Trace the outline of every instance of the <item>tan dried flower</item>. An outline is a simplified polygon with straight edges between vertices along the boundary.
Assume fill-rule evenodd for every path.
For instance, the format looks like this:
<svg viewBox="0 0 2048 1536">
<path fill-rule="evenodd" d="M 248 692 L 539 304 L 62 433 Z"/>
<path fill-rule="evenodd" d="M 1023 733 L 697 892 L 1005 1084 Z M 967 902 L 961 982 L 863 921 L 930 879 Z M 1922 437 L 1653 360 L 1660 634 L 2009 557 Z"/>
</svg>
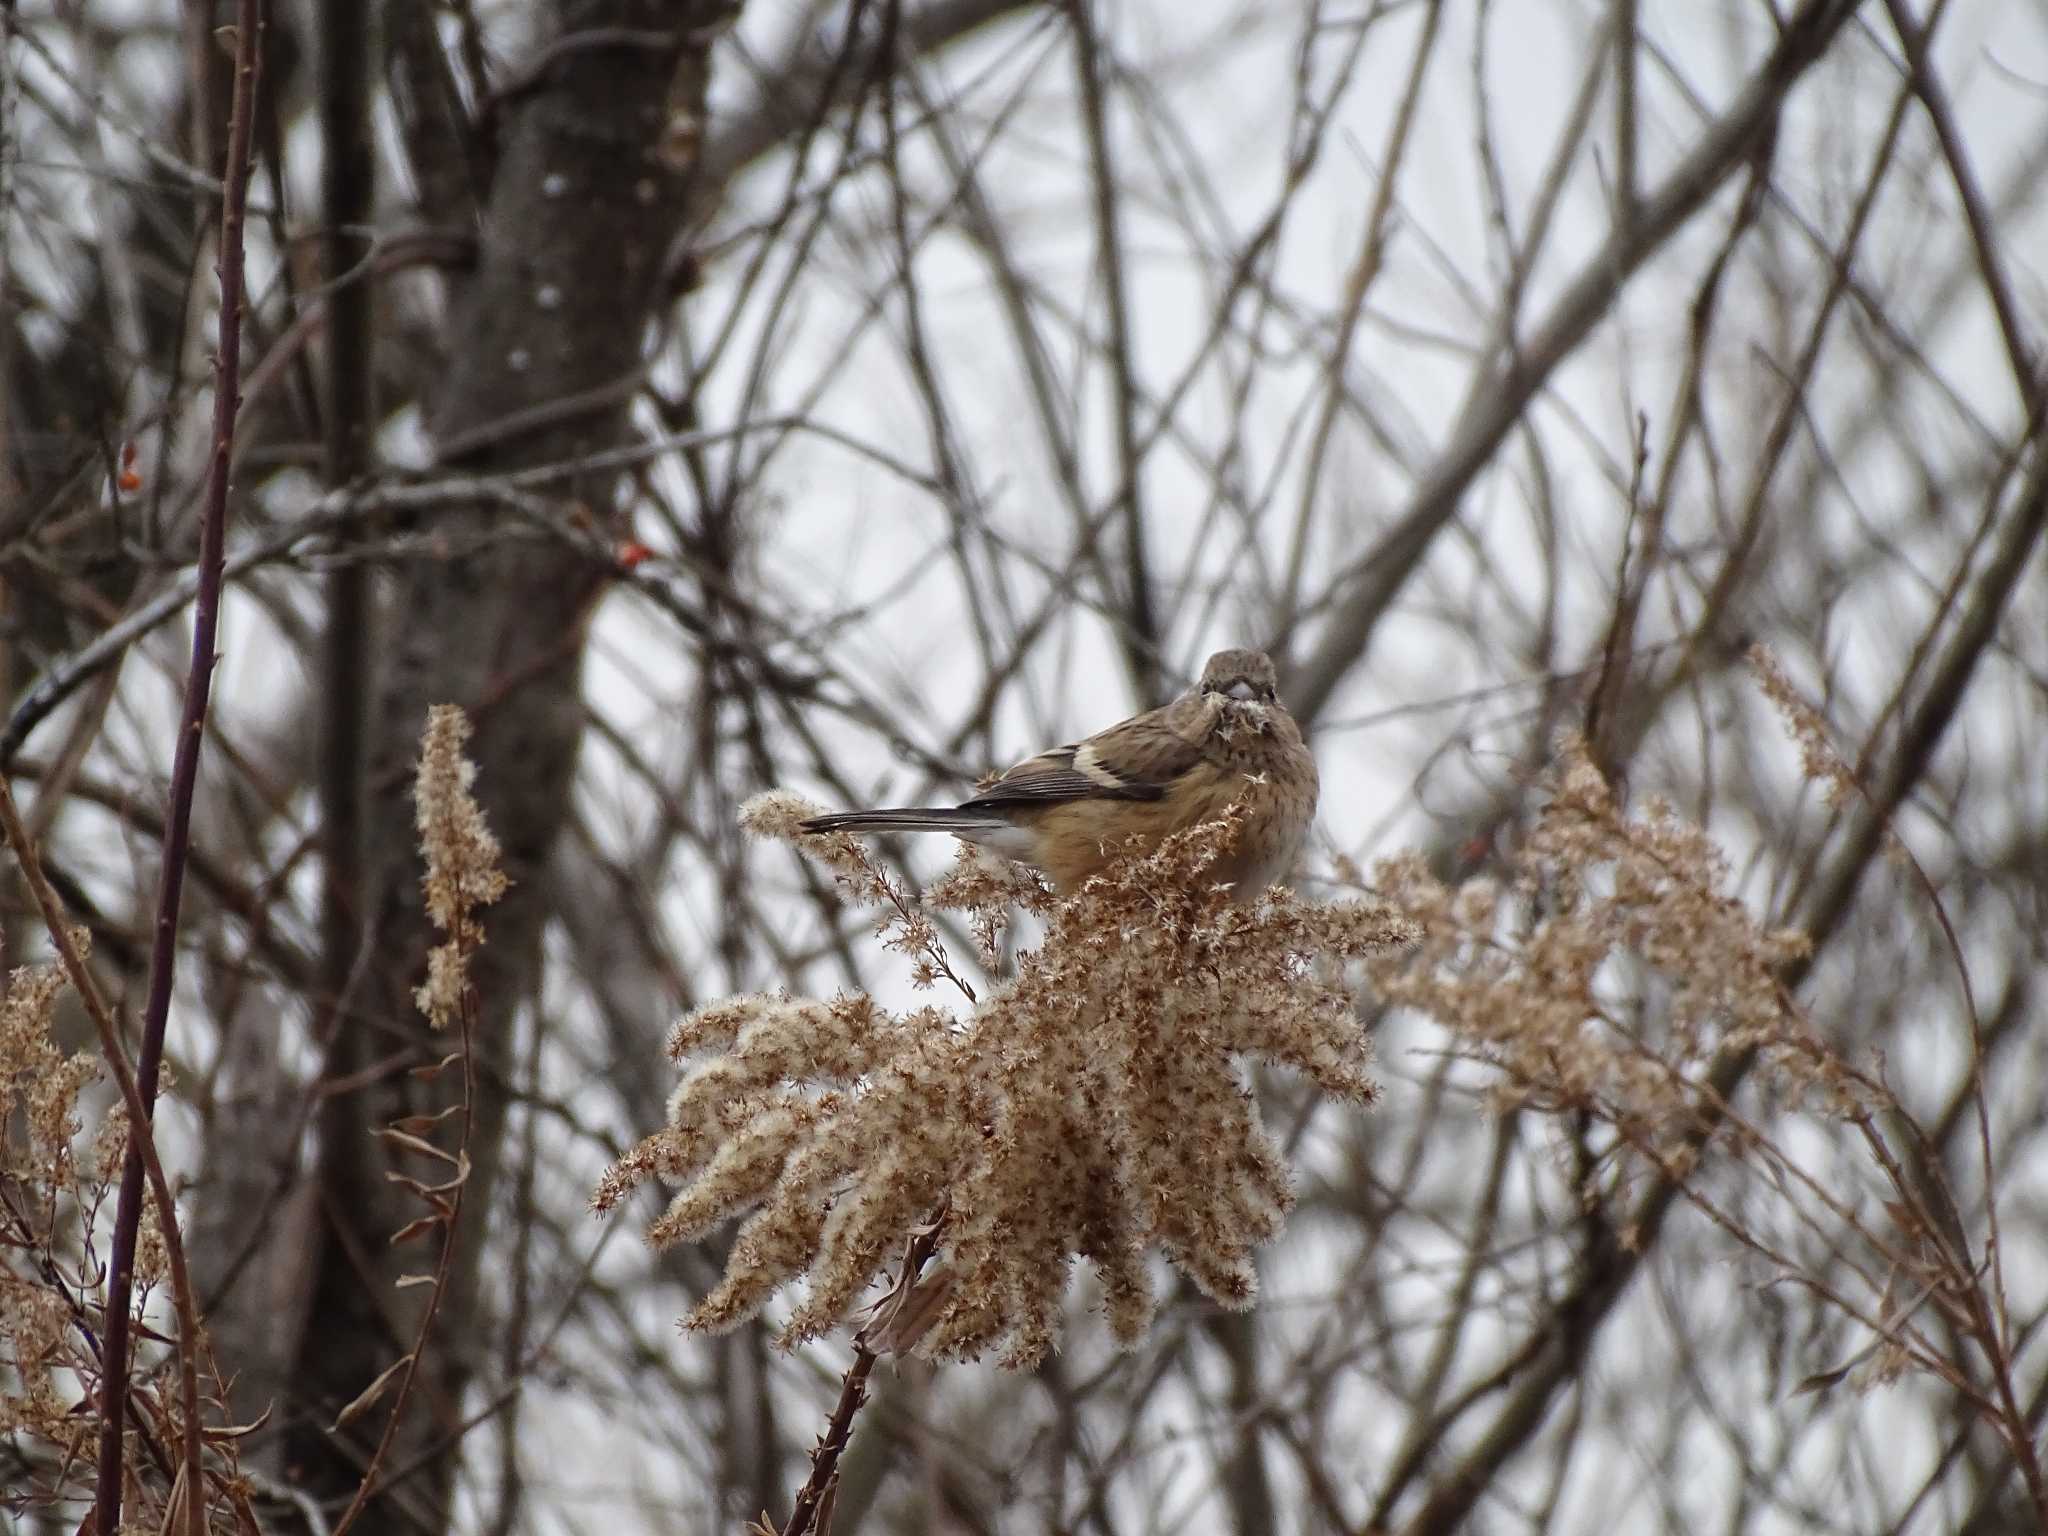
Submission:
<svg viewBox="0 0 2048 1536">
<path fill-rule="evenodd" d="M 975 992 L 952 966 L 937 931 L 920 903 L 871 858 L 864 844 L 852 833 L 807 834 L 800 824 L 822 808 L 786 791 L 770 791 L 751 798 L 740 807 L 739 824 L 755 836 L 798 844 L 806 854 L 833 871 L 842 894 L 854 907 L 877 906 L 883 914 L 874 932 L 885 948 L 907 955 L 913 962 L 912 981 L 920 988 L 930 987 L 943 977 L 971 1001 Z"/>
<path fill-rule="evenodd" d="M 778 1288 L 801 1277 L 807 1287 L 784 1332 L 793 1344 L 844 1321 L 907 1235 L 944 1207 L 939 1257 L 915 1304 L 917 1349 L 936 1358 L 999 1352 L 1008 1365 L 1030 1365 L 1054 1345 L 1072 1263 L 1084 1258 L 1101 1276 L 1112 1333 L 1127 1345 L 1142 1337 L 1155 1306 L 1147 1255 L 1155 1245 L 1218 1303 L 1246 1307 L 1257 1293 L 1252 1250 L 1275 1235 L 1293 1199 L 1290 1171 L 1244 1080 L 1244 1063 L 1261 1059 L 1305 1074 L 1327 1092 L 1366 1105 L 1376 1098 L 1367 1039 L 1331 959 L 1349 960 L 1403 943 L 1408 931 L 1381 905 L 1312 903 L 1275 889 L 1254 906 L 1238 906 L 1206 873 L 1239 833 L 1236 812 L 1115 867 L 1063 901 L 994 867 L 963 860 L 926 901 L 965 911 L 990 954 L 1007 903 L 1039 907 L 1048 919 L 1045 939 L 961 1018 L 932 1007 L 897 1016 L 865 998 L 738 997 L 693 1013 L 671 1036 L 671 1056 L 691 1063 L 669 1106 L 669 1123 L 611 1169 L 594 1199 L 602 1212 L 650 1174 L 682 1187 L 649 1235 L 664 1246 L 744 1217 L 721 1284 L 684 1320 L 692 1328 L 728 1328 L 755 1314 Z M 789 840 L 836 871 L 853 897 L 887 905 L 889 941 L 940 968 L 947 964 L 935 930 L 850 837 L 802 835 L 795 824 L 816 809 L 779 794 L 747 807 L 749 829 Z"/>
<path fill-rule="evenodd" d="M 118 1102 L 109 1106 L 93 1134 L 82 1171 L 85 1177 L 106 1184 L 114 1182 L 120 1175 L 126 1155 L 129 1122 L 126 1105 Z"/>
<path fill-rule="evenodd" d="M 499 867 L 500 850 L 471 792 L 476 770 L 461 751 L 472 730 L 460 707 L 443 704 L 429 709 L 415 789 L 416 821 L 427 869 L 423 881 L 427 913 L 447 939 L 429 953 L 427 980 L 415 993 L 416 1003 L 436 1028 L 446 1027 L 457 1015 L 467 983 L 467 959 L 483 941 L 483 928 L 473 917 L 476 909 L 501 899 L 509 883 Z"/>
<path fill-rule="evenodd" d="M 55 1289 L 0 1269 L 0 1363 L 13 1378 L 0 1394 L 0 1435 L 22 1431 L 62 1446 L 83 1438 L 89 1429 L 70 1414 L 55 1368 L 69 1363 L 65 1333 L 72 1319 Z"/>
<path fill-rule="evenodd" d="M 61 965 L 21 967 L 6 975 L 0 995 L 0 1124 L 16 1124 L 25 1135 L 0 1136 L 0 1179 L 19 1196 L 6 1242 L 0 1244 L 0 1434 L 27 1433 L 71 1454 L 91 1434 L 92 1422 L 71 1413 L 68 1372 L 76 1367 L 78 1351 L 63 1293 L 47 1279 L 60 1214 L 86 1198 L 72 1142 L 80 1133 L 79 1092 L 100 1073 L 98 1059 L 83 1053 L 67 1055 L 56 1045 L 56 1006 L 67 985 Z M 83 953 L 87 936 L 80 930 L 69 935 Z"/>
<path fill-rule="evenodd" d="M 1824 802 L 1836 810 L 1856 799 L 1856 785 L 1850 769 L 1831 739 L 1824 719 L 1799 691 L 1776 654 L 1760 642 L 1751 646 L 1745 656 L 1761 690 L 1784 718 L 1789 733 L 1801 754 L 1802 775 L 1821 784 Z"/>
<path fill-rule="evenodd" d="M 27 1133 L 26 1144 L 14 1153 L 28 1160 L 12 1170 L 32 1182 L 66 1183 L 73 1158 L 72 1141 L 81 1128 L 76 1111 L 79 1092 L 101 1072 L 97 1057 L 84 1053 L 67 1055 L 55 1044 L 55 1008 L 66 985 L 61 965 L 16 968 L 7 978 L 4 995 L 0 995 L 0 1122 L 20 1111 Z M 70 935 L 83 954 L 90 941 L 82 929 Z"/>
<path fill-rule="evenodd" d="M 1777 981 L 1779 968 L 1808 951 L 1804 933 L 1766 928 L 1723 889 L 1730 881 L 1726 860 L 1707 834 L 1658 801 L 1631 815 L 1619 806 L 1580 742 L 1567 742 L 1547 800 L 1513 862 L 1514 878 L 1506 888 L 1481 881 L 1449 889 L 1414 858 L 1391 861 L 1376 870 L 1375 885 L 1422 930 L 1421 943 L 1404 955 L 1369 957 L 1367 967 L 1378 995 L 1431 1016 L 1502 1071 L 1501 1103 L 1590 1110 L 1648 1151 L 1680 1148 L 1707 1064 L 1722 1048 L 1760 1048 L 1804 1085 L 1816 1085 L 1825 1065 Z"/>
</svg>

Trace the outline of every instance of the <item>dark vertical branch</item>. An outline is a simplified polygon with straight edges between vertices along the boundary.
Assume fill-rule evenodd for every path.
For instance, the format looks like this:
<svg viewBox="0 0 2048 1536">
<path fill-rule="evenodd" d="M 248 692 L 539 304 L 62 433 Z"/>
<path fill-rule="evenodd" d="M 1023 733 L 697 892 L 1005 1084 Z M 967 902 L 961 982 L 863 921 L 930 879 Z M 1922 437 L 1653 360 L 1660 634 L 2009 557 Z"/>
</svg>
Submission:
<svg viewBox="0 0 2048 1536">
<path fill-rule="evenodd" d="M 1616 222 L 1625 227 L 1634 221 L 1640 186 L 1638 147 L 1640 121 L 1637 82 L 1637 0 L 1616 0 L 1612 46 L 1614 56 L 1615 92 L 1616 180 L 1614 201 L 1618 212 Z"/>
<path fill-rule="evenodd" d="M 12 3 L 0 5 L 0 296 L 6 295 L 13 281 L 11 257 L 16 193 L 13 168 L 20 154 L 16 136 L 18 82 L 15 73 L 15 33 L 19 23 Z M 18 505 L 22 486 L 13 469 L 16 447 L 12 420 L 14 412 L 14 359 L 17 337 L 11 309 L 0 303 L 0 505 Z M 10 692 L 13 647 L 0 640 L 0 685 Z M 8 573 L 0 567 L 0 610 L 12 611 L 8 599 Z"/>
<path fill-rule="evenodd" d="M 325 477 L 330 487 L 344 487 L 368 470 L 373 419 L 371 287 L 358 268 L 367 255 L 375 179 L 369 106 L 370 43 L 361 8 L 350 0 L 322 0 L 319 21 L 319 97 L 323 147 L 323 274 L 327 295 L 324 440 Z M 320 990 L 324 1007 L 340 997 L 354 958 L 360 926 L 362 775 L 369 638 L 368 567 L 348 561 L 329 575 L 326 625 L 321 640 L 318 698 L 321 732 L 318 767 L 323 877 L 321 917 Z"/>
<path fill-rule="evenodd" d="M 153 1115 L 173 984 L 183 875 L 190 844 L 190 821 L 213 669 L 222 583 L 229 477 L 240 385 L 240 340 L 243 305 L 243 236 L 253 109 L 263 21 L 261 0 L 239 0 L 235 38 L 235 73 L 225 169 L 219 257 L 220 311 L 210 462 L 202 516 L 192 654 L 172 771 L 143 1025 L 136 1075 L 144 1111 Z M 111 1241 L 101 1368 L 101 1427 L 96 1490 L 97 1529 L 111 1534 L 119 1529 L 134 1270 L 144 1179 L 141 1139 L 152 1135 L 149 1122 L 132 1125 Z M 194 1508 L 204 1502 L 201 1488 L 188 1490 Z"/>
<path fill-rule="evenodd" d="M 1119 615 L 1118 638 L 1137 698 L 1149 699 L 1161 696 L 1159 623 L 1153 606 L 1140 475 L 1133 348 L 1124 276 L 1119 197 L 1103 95 L 1107 68 L 1098 37 L 1092 0 L 1077 0 L 1073 7 L 1076 60 L 1089 152 L 1101 274 L 1104 280 L 1108 354 L 1114 385 L 1119 514 L 1124 534 L 1125 580 L 1128 588 Z"/>
<path fill-rule="evenodd" d="M 1283 1524 L 1264 1460 L 1260 1417 L 1259 1342 L 1253 1318 L 1249 1313 L 1219 1313 L 1204 1321 L 1205 1329 L 1224 1354 L 1228 1369 L 1227 1423 L 1219 1438 L 1224 1448 L 1218 1473 L 1222 1496 L 1231 1513 L 1231 1528 L 1242 1536 L 1256 1536 L 1279 1529 Z"/>
</svg>

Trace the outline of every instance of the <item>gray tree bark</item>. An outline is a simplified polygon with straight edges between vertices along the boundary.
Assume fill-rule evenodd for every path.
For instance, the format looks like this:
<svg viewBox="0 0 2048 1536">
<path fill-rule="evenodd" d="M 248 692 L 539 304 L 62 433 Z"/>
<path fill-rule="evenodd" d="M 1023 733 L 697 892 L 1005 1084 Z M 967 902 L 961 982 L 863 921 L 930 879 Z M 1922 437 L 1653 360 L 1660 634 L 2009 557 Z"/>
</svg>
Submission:
<svg viewBox="0 0 2048 1536">
<path fill-rule="evenodd" d="M 480 800 L 503 847 L 511 894 L 488 914 L 489 940 L 472 973 L 480 1002 L 479 1085 L 457 1262 L 407 1426 L 384 1471 L 425 1467 L 379 1500 L 372 1524 L 379 1529 L 440 1529 L 445 1523 L 464 1388 L 490 1334 L 477 1264 L 496 1179 L 514 1021 L 535 1001 L 545 918 L 543 869 L 566 818 L 583 717 L 579 670 L 586 617 L 607 576 L 563 543 L 502 539 L 498 510 L 477 504 L 437 523 L 437 554 L 403 566 L 390 597 L 365 801 L 363 962 L 337 1013 L 325 1077 L 351 1086 L 325 1099 L 318 1120 L 316 1244 L 288 1433 L 290 1467 L 316 1497 L 342 1500 L 355 1488 L 382 1409 L 333 1436 L 331 1417 L 412 1345 L 422 1291 L 396 1289 L 400 1276 L 432 1267 L 415 1246 L 389 1247 L 390 1234 L 424 1211 L 385 1175 L 393 1167 L 376 1134 L 397 1117 L 441 1109 L 456 1091 L 457 1074 L 416 1082 L 407 1070 L 452 1048 L 426 1033 L 411 1001 L 431 935 L 421 906 L 410 767 L 428 706 L 454 701 L 472 716 Z M 481 207 L 479 258 L 451 313 L 448 369 L 428 408 L 429 429 L 449 466 L 484 474 L 576 458 L 620 443 L 647 333 L 667 301 L 662 265 L 690 210 L 714 5 L 673 6 L 654 0 L 564 0 L 549 42 L 500 108 L 498 159 Z M 614 496 L 611 473 L 564 482 L 561 495 L 603 512 Z"/>
</svg>

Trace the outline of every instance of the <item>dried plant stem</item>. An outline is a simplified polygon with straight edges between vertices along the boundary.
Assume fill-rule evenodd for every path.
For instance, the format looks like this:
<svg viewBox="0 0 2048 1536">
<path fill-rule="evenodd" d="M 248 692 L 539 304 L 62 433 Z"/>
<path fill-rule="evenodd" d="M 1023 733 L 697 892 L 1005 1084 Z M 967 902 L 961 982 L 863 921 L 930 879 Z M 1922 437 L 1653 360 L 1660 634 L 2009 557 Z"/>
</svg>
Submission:
<svg viewBox="0 0 2048 1536">
<path fill-rule="evenodd" d="M 854 1335 L 854 1357 L 842 1382 L 842 1388 L 825 1431 L 811 1457 L 811 1471 L 796 1496 L 792 1512 L 778 1536 L 802 1536 L 818 1527 L 819 1514 L 827 1507 L 836 1488 L 838 1464 L 850 1440 L 854 1421 L 867 1399 L 867 1382 L 879 1354 L 868 1346 L 866 1327 Z M 907 1247 L 904 1272 L 898 1279 L 898 1288 L 907 1287 L 928 1262 L 944 1230 L 944 1222 L 934 1221 L 919 1230 Z"/>
<path fill-rule="evenodd" d="M 134 1076 L 136 1092 L 111 1244 L 102 1361 L 102 1412 L 95 1506 L 99 1530 L 110 1535 L 119 1529 L 134 1260 L 140 1220 L 145 1161 L 173 984 L 182 882 L 190 840 L 191 811 L 210 689 L 223 575 L 228 485 L 239 392 L 245 207 L 262 18 L 262 0 L 239 0 L 235 38 L 235 73 L 227 144 L 219 250 L 220 318 L 209 479 L 202 513 L 192 657 L 174 757 L 141 1044 Z M 197 1415 L 187 1424 L 188 1528 L 197 1535 L 202 1526 L 203 1493 L 196 1466 Z M 166 1200 L 165 1232 L 174 1226 Z"/>
<path fill-rule="evenodd" d="M 181 1476 L 189 1492 L 184 1504 L 186 1536 L 204 1536 L 204 1516 L 199 1409 L 198 1314 L 177 1220 L 174 1200 L 154 1144 L 149 1111 L 111 1011 L 70 934 L 61 905 L 44 872 L 4 777 L 0 777 L 0 827 L 29 887 L 71 983 L 94 1022 L 109 1069 L 117 1082 L 131 1122 L 130 1159 L 139 1159 L 157 1207 L 170 1277 L 171 1300 L 178 1319 L 177 1347 L 180 1364 L 180 1404 L 183 1427 Z M 125 1403 L 126 1373 L 124 1366 L 119 1386 Z M 114 1320 L 108 1315 L 103 1333 L 112 1334 Z M 112 1356 L 103 1355 L 103 1372 Z"/>
<path fill-rule="evenodd" d="M 826 1429 L 812 1455 L 811 1472 L 799 1491 L 789 1520 L 782 1529 L 781 1536 L 803 1536 L 815 1528 L 819 1513 L 836 1489 L 838 1463 L 850 1439 L 854 1419 L 867 1400 L 867 1382 L 877 1356 L 859 1335 L 854 1340 L 854 1358 L 843 1380 L 841 1392 Z"/>
<path fill-rule="evenodd" d="M 378 1488 L 380 1469 L 396 1439 L 441 1302 L 445 1296 L 456 1248 L 459 1223 L 469 1168 L 468 1150 L 473 1125 L 476 1083 L 473 1044 L 476 1031 L 478 1004 L 475 988 L 465 983 L 457 1016 L 459 1020 L 462 1093 L 458 1119 L 459 1137 L 453 1158 L 457 1172 L 445 1185 L 427 1194 L 437 1205 L 445 1194 L 441 1244 L 420 1324 L 403 1363 L 394 1400 L 377 1445 L 363 1473 L 350 1504 L 328 1536 L 343 1536 L 360 1517 Z M 465 946 L 465 958 L 472 946 Z"/>
<path fill-rule="evenodd" d="M 1871 827 L 1890 833 L 1899 857 L 1939 927 L 1954 968 L 1970 1030 L 1972 1096 L 1981 1162 L 1985 1171 L 1983 1273 L 1988 1275 L 1989 1301 L 1978 1282 L 1980 1263 L 1958 1246 L 1953 1252 L 1947 1288 L 1961 1310 L 1955 1325 L 1977 1339 L 1991 1373 L 1997 1401 L 1982 1405 L 2008 1443 L 2033 1508 L 2048 1530 L 2048 1480 L 2035 1447 L 2030 1417 L 2019 1401 L 2013 1378 L 2015 1355 L 2003 1265 L 1990 1113 L 1983 1085 L 1988 1047 L 1964 948 L 1937 883 L 1899 835 L 1895 820 L 1896 798 L 1873 789 L 1863 763 L 1852 763 L 1835 752 L 1825 718 L 1795 692 L 1769 652 L 1758 649 L 1751 653 L 1766 690 L 1797 732 L 1807 729 L 1832 760 L 1840 781 L 1855 793 L 1869 813 Z M 1954 1244 L 1963 1243 L 1953 1197 L 1943 1183 L 1937 1187 L 1948 1213 L 1934 1210 L 1915 1179 L 1886 1151 L 1885 1142 L 1865 1125 L 1869 1145 L 1903 1200 L 1919 1209 L 1929 1232 L 1954 1233 Z M 2029 486 L 2033 516 L 2020 526 L 2018 548 L 2029 553 L 2040 533 L 2042 508 L 2048 499 L 2038 472 Z M 1918 1168 L 1938 1175 L 1938 1159 L 1928 1147 L 1913 1147 Z M 2022 569 L 2025 556 L 1994 562 L 1994 574 Z M 1991 610 L 2003 613 L 2007 585 Z M 1916 66 L 1924 68 L 1924 39 Z M 1894 9 L 1894 20 L 1903 26 L 1902 14 Z"/>
</svg>

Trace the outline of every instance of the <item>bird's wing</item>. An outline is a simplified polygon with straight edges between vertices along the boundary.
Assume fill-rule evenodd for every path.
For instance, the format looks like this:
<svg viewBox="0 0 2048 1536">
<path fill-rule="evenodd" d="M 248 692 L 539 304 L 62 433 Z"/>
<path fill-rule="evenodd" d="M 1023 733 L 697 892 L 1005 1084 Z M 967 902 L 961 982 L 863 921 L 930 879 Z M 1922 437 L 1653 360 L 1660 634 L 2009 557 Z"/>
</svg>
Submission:
<svg viewBox="0 0 2048 1536">
<path fill-rule="evenodd" d="M 1045 806 L 1089 799 L 1153 801 L 1163 798 L 1174 783 L 1200 763 L 1210 719 L 1192 716 L 1178 703 L 1131 718 L 1082 741 L 1046 751 L 1015 766 L 960 808 L 994 810 Z"/>
</svg>

